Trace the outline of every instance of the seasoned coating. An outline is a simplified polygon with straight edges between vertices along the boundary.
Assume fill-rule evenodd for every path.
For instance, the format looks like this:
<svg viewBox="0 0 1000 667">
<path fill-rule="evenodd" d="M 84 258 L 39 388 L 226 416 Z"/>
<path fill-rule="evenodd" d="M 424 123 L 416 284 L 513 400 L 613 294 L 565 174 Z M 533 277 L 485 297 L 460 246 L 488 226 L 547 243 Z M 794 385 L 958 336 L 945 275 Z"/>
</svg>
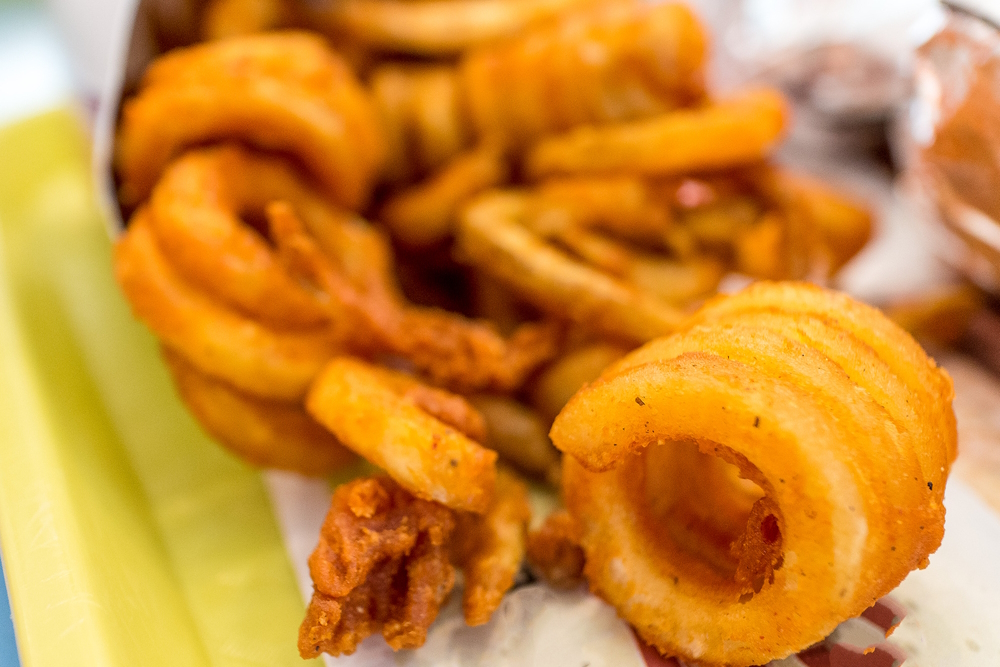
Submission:
<svg viewBox="0 0 1000 667">
<path fill-rule="evenodd" d="M 494 496 L 490 505 L 482 516 L 465 513 L 457 514 L 457 523 L 452 551 L 454 561 L 462 568 L 464 577 L 463 609 L 466 625 L 473 626 L 485 624 L 500 605 L 504 595 L 513 585 L 525 557 L 527 525 L 531 517 L 527 488 L 513 473 L 500 469 L 497 474 Z"/>
<path fill-rule="evenodd" d="M 287 152 L 297 157 L 332 198 L 349 209 L 367 201 L 373 180 L 384 155 L 384 144 L 369 97 L 345 62 L 320 37 L 305 32 L 287 31 L 227 39 L 174 50 L 155 61 L 144 74 L 138 94 L 124 103 L 116 144 L 116 167 L 122 180 L 118 198 L 128 207 L 138 206 L 147 196 L 166 165 L 188 147 L 213 141 L 238 140 L 260 149 Z"/>
<path fill-rule="evenodd" d="M 299 652 L 304 659 L 314 658 L 325 652 L 335 656 L 354 653 L 361 640 L 380 631 L 393 649 L 416 648 L 424 643 L 427 631 L 454 585 L 455 575 L 448 556 L 448 543 L 455 526 L 453 513 L 442 505 L 414 498 L 386 476 L 356 480 L 338 488 L 321 531 L 319 544 L 308 561 L 315 590 L 299 633 Z"/>
<path fill-rule="evenodd" d="M 399 385 L 385 378 L 386 371 L 357 359 L 342 356 L 331 361 L 313 384 L 306 401 L 307 411 L 334 434 L 345 446 L 383 469 L 398 483 L 418 497 L 439 502 L 449 507 L 480 513 L 488 508 L 493 494 L 496 475 L 495 463 L 497 455 L 421 409 L 411 394 L 401 391 Z"/>
</svg>

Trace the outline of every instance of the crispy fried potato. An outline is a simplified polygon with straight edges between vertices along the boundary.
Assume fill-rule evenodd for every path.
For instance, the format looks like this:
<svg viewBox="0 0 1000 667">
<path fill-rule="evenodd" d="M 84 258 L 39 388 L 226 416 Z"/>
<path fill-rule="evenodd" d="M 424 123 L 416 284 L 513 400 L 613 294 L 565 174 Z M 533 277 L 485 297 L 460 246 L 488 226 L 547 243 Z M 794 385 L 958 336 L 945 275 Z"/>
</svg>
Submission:
<svg viewBox="0 0 1000 667">
<path fill-rule="evenodd" d="M 175 349 L 203 373 L 221 379 L 246 392 L 260 397 L 291 401 L 301 398 L 316 375 L 339 347 L 327 329 L 311 329 L 299 331 L 276 331 L 223 306 L 184 282 L 178 275 L 160 249 L 153 234 L 145 209 L 140 209 L 134 216 L 127 231 L 119 240 L 115 249 L 115 274 L 137 317 L 147 324 L 166 346 Z"/>
<path fill-rule="evenodd" d="M 551 423 L 573 395 L 588 383 L 598 378 L 605 369 L 628 352 L 627 348 L 605 343 L 594 343 L 569 352 L 555 361 L 542 372 L 534 383 L 530 393 L 532 405 L 547 422 Z"/>
<path fill-rule="evenodd" d="M 495 192 L 474 200 L 464 211 L 457 238 L 457 250 L 463 258 L 487 273 L 515 287 L 520 294 L 542 308 L 552 311 L 594 331 L 628 341 L 643 341 L 671 331 L 685 319 L 683 312 L 671 304 L 659 300 L 580 262 L 546 244 L 518 222 L 524 215 L 528 200 L 524 194 Z"/>
<path fill-rule="evenodd" d="M 833 274 L 858 253 L 871 237 L 872 229 L 872 216 L 867 207 L 815 179 L 779 168 L 762 169 L 760 186 L 765 195 L 770 197 L 785 210 L 802 218 L 801 224 L 817 231 L 829 255 L 829 274 Z"/>
<path fill-rule="evenodd" d="M 550 323 L 524 324 L 507 339 L 502 338 L 490 323 L 470 320 L 443 310 L 410 306 L 388 289 L 377 290 L 379 280 L 372 280 L 375 288 L 365 290 L 351 284 L 346 277 L 302 230 L 301 225 L 289 209 L 272 207 L 275 235 L 289 265 L 296 267 L 295 272 L 330 296 L 331 310 L 353 349 L 372 354 L 395 355 L 404 359 L 416 370 L 437 384 L 462 391 L 492 390 L 509 391 L 519 387 L 533 370 L 556 354 L 561 340 L 561 327 Z"/>
<path fill-rule="evenodd" d="M 560 458 L 558 451 L 552 446 L 547 433 L 547 425 L 531 409 L 511 398 L 502 396 L 478 395 L 470 398 L 472 404 L 484 418 L 486 426 L 485 445 L 498 453 L 502 459 L 523 471 L 536 477 L 549 480 L 556 479 Z"/>
<path fill-rule="evenodd" d="M 287 0 L 210 0 L 203 10 L 200 29 L 203 39 L 209 41 L 254 34 L 286 26 L 292 18 L 292 8 Z"/>
<path fill-rule="evenodd" d="M 495 484 L 497 455 L 423 410 L 412 397 L 400 392 L 400 387 L 385 379 L 386 371 L 356 359 L 341 357 L 330 362 L 313 384 L 306 401 L 307 412 L 334 434 L 347 447 L 384 470 L 402 486 L 418 497 L 439 502 L 451 508 L 483 513 L 489 505 Z"/>
<path fill-rule="evenodd" d="M 592 589 L 632 622 L 640 636 L 663 653 L 715 664 L 752 665 L 788 655 L 819 641 L 841 621 L 859 614 L 926 560 L 942 540 L 944 516 L 940 496 L 956 441 L 949 380 L 916 343 L 875 310 L 840 295 L 800 283 L 757 283 L 734 297 L 714 299 L 681 332 L 652 342 L 625 357 L 573 398 L 556 419 L 550 436 L 565 453 L 563 487 L 568 510 L 581 525 L 586 575 Z M 759 488 L 755 495 L 733 485 L 743 507 L 709 509 L 710 522 L 700 525 L 697 507 L 686 517 L 675 496 L 685 489 L 662 472 L 665 467 L 686 480 L 684 469 L 703 465 L 703 459 L 661 459 L 659 450 L 690 442 L 703 454 L 722 459 Z M 706 470 L 701 477 L 720 491 L 737 478 Z M 707 631 L 721 623 L 728 629 L 724 637 Z M 823 613 L 801 614 L 818 600 Z M 675 509 L 683 526 L 668 527 Z M 780 635 L 767 631 L 777 622 L 785 629 Z M 731 542 L 731 530 L 742 525 L 741 535 Z M 642 582 L 643 596 L 635 596 L 637 580 Z M 705 638 L 695 646 L 689 638 Z"/>
<path fill-rule="evenodd" d="M 501 152 L 493 146 L 484 145 L 453 159 L 439 172 L 423 182 L 391 196 L 380 210 L 379 219 L 387 225 L 395 238 L 405 245 L 412 247 L 429 247 L 446 240 L 452 233 L 456 218 L 463 204 L 473 196 L 489 188 L 502 185 L 507 179 L 507 166 Z"/>
<path fill-rule="evenodd" d="M 309 559 L 310 574 L 314 584 L 314 592 L 299 632 L 298 649 L 304 659 L 314 658 L 325 652 L 335 656 L 353 653 L 363 639 L 379 631 L 393 649 L 416 648 L 425 643 L 427 631 L 454 585 L 454 569 L 449 560 L 448 546 L 455 526 L 454 513 L 439 504 L 415 498 L 389 478 L 377 477 L 356 480 L 337 488 L 321 531 L 319 544 Z"/>
<path fill-rule="evenodd" d="M 602 123 L 642 118 L 699 101 L 704 95 L 703 67 L 706 37 L 694 14 L 682 3 L 655 4 L 629 0 L 598 3 L 563 15 L 558 20 L 510 40 L 472 51 L 461 63 L 461 77 L 472 121 L 479 136 L 497 139 L 509 147 L 524 148 L 548 133 L 564 131 L 583 123 Z"/>
<path fill-rule="evenodd" d="M 463 608 L 466 625 L 475 626 L 487 623 L 500 604 L 504 595 L 513 585 L 525 556 L 527 527 L 531 517 L 527 488 L 515 475 L 502 469 L 498 470 L 494 497 L 489 507 L 483 515 L 463 513 L 458 514 L 452 549 L 453 560 L 462 568 L 464 577 Z"/>
<path fill-rule="evenodd" d="M 785 101 L 776 91 L 761 89 L 743 93 L 733 98 L 700 109 L 671 111 L 652 118 L 605 126 L 585 126 L 562 135 L 541 140 L 528 154 L 526 170 L 535 179 L 554 174 L 624 174 L 667 175 L 703 170 L 724 169 L 756 162 L 766 157 L 775 146 L 785 128 L 787 112 Z"/>
<path fill-rule="evenodd" d="M 181 398 L 208 434 L 236 454 L 256 466 L 296 471 L 308 475 L 323 476 L 356 461 L 356 456 L 341 445 L 337 439 L 308 415 L 301 405 L 257 398 L 244 393 L 221 381 L 201 373 L 178 353 L 164 346 L 162 351 Z"/>
<path fill-rule="evenodd" d="M 312 8 L 311 16 L 321 28 L 338 35 L 344 34 L 380 50 L 427 56 L 457 55 L 468 48 L 514 34 L 535 22 L 546 19 L 574 6 L 592 4 L 594 0 L 424 0 L 417 2 L 398 0 L 339 0 L 323 3 L 322 8 Z"/>
<path fill-rule="evenodd" d="M 286 200 L 312 218 L 319 218 L 326 223 L 341 213 L 309 185 L 285 162 L 279 159 L 255 155 L 234 144 L 190 151 L 169 165 L 152 192 L 147 218 L 159 245 L 179 273 L 201 289 L 269 325 L 285 329 L 321 325 L 329 315 L 317 294 L 309 291 L 288 275 L 262 231 L 255 230 L 243 220 L 264 218 L 264 208 L 274 200 Z"/>
<path fill-rule="evenodd" d="M 583 576 L 585 556 L 581 545 L 581 530 L 576 521 L 568 511 L 561 509 L 550 514 L 539 528 L 528 533 L 526 549 L 527 560 L 530 568 L 536 575 L 555 588 L 574 588 L 584 581 Z"/>
<path fill-rule="evenodd" d="M 182 151 L 194 145 L 223 140 L 239 140 L 260 149 L 286 152 L 296 156 L 336 202 L 350 209 L 365 204 L 385 150 L 380 128 L 366 91 L 359 85 L 347 64 L 316 35 L 291 31 L 227 39 L 175 50 L 156 60 L 144 74 L 138 94 L 124 103 L 117 137 L 115 163 L 122 181 L 118 195 L 124 206 L 135 207 L 146 198 L 165 166 Z"/>
</svg>

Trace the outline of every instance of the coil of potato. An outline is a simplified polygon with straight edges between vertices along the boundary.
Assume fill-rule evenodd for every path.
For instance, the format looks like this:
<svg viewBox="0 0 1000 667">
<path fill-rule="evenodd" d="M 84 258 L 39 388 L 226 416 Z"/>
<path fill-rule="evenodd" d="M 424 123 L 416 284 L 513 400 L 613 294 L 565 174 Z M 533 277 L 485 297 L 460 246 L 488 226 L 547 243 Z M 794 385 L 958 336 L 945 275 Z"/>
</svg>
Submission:
<svg viewBox="0 0 1000 667">
<path fill-rule="evenodd" d="M 121 179 L 119 198 L 128 208 L 139 205 L 152 189 L 166 165 L 186 149 L 198 144 L 228 140 L 242 141 L 260 149 L 285 152 L 296 156 L 336 202 L 353 209 L 367 201 L 374 176 L 384 157 L 384 143 L 368 95 L 343 59 L 315 34 L 291 31 L 232 38 L 175 50 L 157 59 L 145 72 L 137 95 L 124 103 L 116 144 L 116 167 Z"/>
<path fill-rule="evenodd" d="M 734 296 L 714 299 L 677 334 L 650 342 L 607 369 L 600 379 L 577 393 L 555 420 L 550 436 L 565 454 L 563 483 L 567 507 L 580 526 L 589 585 L 633 625 L 640 636 L 662 653 L 708 665 L 749 666 L 783 658 L 822 639 L 840 622 L 857 615 L 895 587 L 913 568 L 924 567 L 943 536 L 944 508 L 941 502 L 956 443 L 951 381 L 907 334 L 877 311 L 841 295 L 798 283 L 759 283 Z"/>
</svg>

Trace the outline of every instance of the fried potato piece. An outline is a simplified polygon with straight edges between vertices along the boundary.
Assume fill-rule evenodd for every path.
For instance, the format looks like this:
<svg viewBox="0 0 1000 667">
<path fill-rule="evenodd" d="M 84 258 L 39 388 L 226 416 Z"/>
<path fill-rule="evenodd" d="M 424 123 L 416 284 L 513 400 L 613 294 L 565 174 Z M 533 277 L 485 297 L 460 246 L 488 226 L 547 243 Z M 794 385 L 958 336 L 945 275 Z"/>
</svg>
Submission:
<svg viewBox="0 0 1000 667">
<path fill-rule="evenodd" d="M 164 346 L 162 352 L 181 398 L 208 434 L 240 457 L 256 466 L 289 470 L 308 475 L 323 476 L 356 461 L 356 456 L 341 445 L 337 439 L 308 415 L 301 405 L 261 399 L 251 396 L 200 372 L 179 354 Z"/>
<path fill-rule="evenodd" d="M 509 391 L 518 387 L 533 369 L 557 353 L 561 335 L 561 327 L 550 323 L 525 324 L 506 340 L 489 323 L 469 320 L 444 310 L 415 307 L 405 303 L 390 290 L 360 290 L 349 282 L 343 274 L 302 230 L 292 210 L 275 208 L 275 234 L 289 264 L 298 267 L 297 272 L 329 296 L 335 320 L 342 322 L 354 348 L 365 350 L 370 354 L 395 355 L 404 359 L 417 371 L 429 378 L 431 382 L 464 392 L 488 390 Z"/>
<path fill-rule="evenodd" d="M 399 0 L 340 0 L 324 3 L 322 8 L 313 8 L 311 16 L 320 27 L 337 35 L 344 34 L 380 50 L 427 56 L 457 55 L 468 48 L 516 33 L 533 23 L 554 16 L 568 8 L 590 3 L 594 0 L 425 0 L 418 2 Z"/>
<path fill-rule="evenodd" d="M 250 394 L 264 398 L 288 401 L 301 399 L 315 376 L 340 347 L 326 328 L 293 331 L 276 331 L 223 306 L 183 281 L 177 274 L 157 244 L 145 209 L 140 209 L 133 217 L 127 231 L 117 242 L 114 255 L 115 275 L 137 318 L 146 323 L 165 345 L 179 352 L 203 373 L 221 379 Z"/>
<path fill-rule="evenodd" d="M 292 18 L 292 8 L 287 0 L 211 0 L 203 10 L 200 29 L 203 39 L 209 41 L 254 34 L 286 26 Z"/>
<path fill-rule="evenodd" d="M 529 532 L 527 538 L 526 553 L 529 566 L 533 572 L 551 586 L 564 589 L 574 588 L 584 581 L 583 574 L 585 556 L 581 545 L 581 529 L 570 513 L 566 509 L 556 511 L 549 515 L 538 529 Z"/>
<path fill-rule="evenodd" d="M 478 193 L 506 182 L 508 175 L 507 165 L 500 151 L 493 146 L 485 145 L 458 156 L 427 180 L 391 196 L 380 210 L 379 219 L 387 225 L 393 236 L 406 246 L 415 247 L 429 247 L 440 243 L 451 236 L 459 211 L 464 203 Z"/>
<path fill-rule="evenodd" d="M 565 134 L 544 139 L 532 148 L 526 160 L 526 171 L 534 179 L 556 174 L 621 174 L 672 175 L 703 170 L 724 169 L 760 161 L 768 155 L 780 138 L 787 122 L 786 102 L 777 91 L 761 89 L 744 92 L 738 96 L 699 109 L 670 111 L 652 118 L 605 126 L 585 126 Z"/>
<path fill-rule="evenodd" d="M 574 178 L 552 179 L 541 183 L 535 191 L 531 210 L 528 214 L 529 226 L 545 236 L 557 237 L 571 231 L 592 229 L 609 233 L 619 238 L 647 245 L 662 245 L 666 234 L 673 224 L 670 207 L 667 202 L 661 200 L 645 180 L 631 176 L 605 178 Z"/>
<path fill-rule="evenodd" d="M 605 369 L 628 352 L 627 348 L 605 343 L 594 343 L 566 353 L 546 368 L 535 381 L 530 391 L 531 404 L 547 422 L 551 423 L 573 395 L 588 383 L 598 378 Z"/>
<path fill-rule="evenodd" d="M 843 266 L 865 246 L 872 234 L 872 214 L 865 205 L 850 198 L 818 180 L 777 167 L 760 170 L 758 187 L 765 196 L 777 203 L 788 216 L 799 219 L 799 224 L 808 229 L 814 229 L 828 254 L 829 272 L 830 276 Z"/>
<path fill-rule="evenodd" d="M 243 220 L 263 218 L 266 206 L 276 200 L 287 201 L 312 222 L 314 227 L 333 225 L 342 213 L 329 203 L 283 160 L 253 154 L 234 144 L 190 151 L 169 165 L 153 191 L 148 208 L 148 219 L 160 247 L 180 274 L 201 289 L 269 325 L 282 329 L 301 328 L 326 323 L 329 314 L 317 294 L 308 290 L 287 273 L 266 238 L 267 229 L 258 231 Z"/>
<path fill-rule="evenodd" d="M 476 395 L 468 399 L 484 418 L 486 426 L 486 438 L 483 442 L 491 449 L 497 452 L 502 459 L 529 474 L 547 480 L 558 481 L 560 455 L 548 438 L 547 425 L 534 411 L 515 400 L 506 396 Z"/>
<path fill-rule="evenodd" d="M 510 148 L 523 149 L 547 134 L 564 131 L 584 123 L 603 123 L 639 119 L 700 101 L 704 95 L 703 68 L 706 48 L 704 31 L 689 8 L 681 3 L 652 4 L 630 0 L 615 0 L 568 12 L 549 24 L 528 31 L 521 36 L 470 52 L 461 63 L 461 77 L 472 122 L 479 136 L 497 139 Z"/>
<path fill-rule="evenodd" d="M 531 510 L 526 486 L 512 473 L 499 469 L 497 475 L 495 492 L 491 504 L 483 515 L 458 514 L 452 552 L 454 561 L 463 569 L 464 579 L 463 608 L 466 625 L 475 626 L 487 623 L 500 604 L 504 595 L 513 585 L 525 556 L 527 525 L 531 518 Z"/>
<path fill-rule="evenodd" d="M 684 313 L 674 305 L 662 301 L 604 273 L 575 260 L 544 242 L 520 224 L 529 202 L 525 194 L 506 192 L 491 192 L 473 201 L 464 211 L 457 238 L 457 251 L 464 260 L 513 287 L 524 297 L 540 307 L 565 317 L 591 330 L 623 340 L 641 342 L 672 331 L 685 319 Z"/>
<path fill-rule="evenodd" d="M 353 481 L 337 489 L 321 531 L 319 544 L 309 559 L 310 573 L 314 583 L 314 593 L 299 632 L 298 650 L 304 659 L 314 658 L 325 652 L 335 656 L 353 653 L 363 639 L 379 631 L 394 650 L 419 647 L 424 643 L 428 629 L 454 585 L 454 570 L 449 560 L 448 544 L 455 526 L 454 513 L 441 505 L 413 497 L 389 478 L 377 477 Z"/>
<path fill-rule="evenodd" d="M 473 139 L 464 110 L 464 102 L 455 67 L 449 66 L 419 66 L 390 63 L 376 69 L 372 75 L 371 86 L 374 102 L 381 115 L 389 147 L 389 157 L 383 179 L 392 184 L 409 181 L 439 170 L 459 155 L 472 147 Z"/>
<path fill-rule="evenodd" d="M 135 207 L 145 199 L 166 165 L 186 148 L 211 141 L 240 140 L 261 149 L 286 152 L 298 158 L 334 200 L 347 208 L 357 208 L 366 201 L 385 150 L 380 128 L 366 91 L 359 85 L 347 64 L 316 35 L 292 31 L 226 39 L 175 50 L 157 59 L 144 74 L 138 94 L 124 103 L 116 144 L 115 164 L 122 181 L 118 196 L 125 206 Z"/>
<path fill-rule="evenodd" d="M 733 297 L 713 299 L 680 333 L 650 342 L 607 369 L 600 379 L 577 393 L 556 419 L 550 436 L 565 454 L 563 487 L 567 508 L 581 526 L 586 576 L 593 590 L 616 607 L 644 639 L 662 653 L 708 664 L 752 665 L 787 656 L 823 638 L 842 620 L 856 616 L 896 585 L 914 568 L 923 567 L 943 536 L 943 510 L 940 499 L 955 444 L 951 382 L 910 338 L 877 311 L 840 295 L 801 283 L 757 283 Z M 720 493 L 735 494 L 699 527 L 696 508 L 681 535 L 669 525 L 670 513 L 684 509 L 671 494 L 682 493 L 686 471 L 703 466 L 704 458 L 661 458 L 660 450 L 693 443 L 699 453 L 723 460 L 759 490 L 749 495 L 728 476 L 706 470 L 698 475 Z M 725 554 L 726 536 L 742 523 L 743 529 Z M 725 626 L 725 636 L 710 630 Z"/>
<path fill-rule="evenodd" d="M 401 392 L 398 383 L 386 380 L 386 371 L 356 359 L 341 357 L 330 362 L 313 384 L 306 401 L 306 408 L 310 415 L 332 432 L 347 447 L 384 470 L 398 483 L 418 497 L 439 502 L 448 507 L 482 513 L 488 508 L 495 484 L 497 455 L 423 410 L 410 394 Z"/>
</svg>

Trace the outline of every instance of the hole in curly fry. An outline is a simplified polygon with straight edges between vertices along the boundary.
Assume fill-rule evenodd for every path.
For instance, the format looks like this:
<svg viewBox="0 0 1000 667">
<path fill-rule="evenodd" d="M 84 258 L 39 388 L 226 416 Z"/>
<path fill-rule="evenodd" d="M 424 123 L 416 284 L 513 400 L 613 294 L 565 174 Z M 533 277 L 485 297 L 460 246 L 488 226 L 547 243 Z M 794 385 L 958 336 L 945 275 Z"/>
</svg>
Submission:
<svg viewBox="0 0 1000 667">
<path fill-rule="evenodd" d="M 738 597 L 759 593 L 771 579 L 781 560 L 781 530 L 777 511 L 760 486 L 749 478 L 759 478 L 759 471 L 743 459 L 738 465 L 726 461 L 728 448 L 688 442 L 670 442 L 644 451 L 645 498 L 650 520 L 657 524 L 660 543 L 684 571 L 697 572 L 701 582 Z M 704 453 L 705 448 L 722 455 Z"/>
</svg>

